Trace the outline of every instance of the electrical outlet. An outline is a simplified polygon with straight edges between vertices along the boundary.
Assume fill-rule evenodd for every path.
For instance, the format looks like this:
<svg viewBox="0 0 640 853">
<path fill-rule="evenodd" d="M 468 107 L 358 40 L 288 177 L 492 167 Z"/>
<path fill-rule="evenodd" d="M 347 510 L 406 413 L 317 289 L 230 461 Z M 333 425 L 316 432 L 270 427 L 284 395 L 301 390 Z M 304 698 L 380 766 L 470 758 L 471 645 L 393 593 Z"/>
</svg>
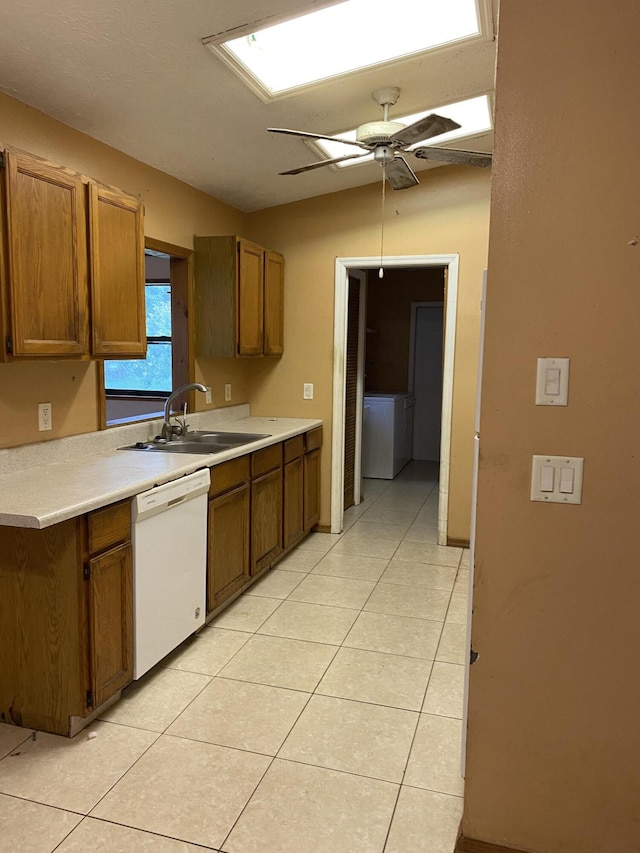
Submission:
<svg viewBox="0 0 640 853">
<path fill-rule="evenodd" d="M 207 386 L 207 389 L 205 393 L 205 403 L 207 404 L 211 404 L 212 402 L 212 397 L 211 388 Z"/>
<path fill-rule="evenodd" d="M 225 401 L 230 401 L 231 399 L 231 383 L 226 383 L 224 389 L 224 397 Z"/>
<path fill-rule="evenodd" d="M 51 403 L 40 403 L 38 406 L 38 419 L 39 431 L 46 431 L 52 429 L 52 407 Z"/>
<path fill-rule="evenodd" d="M 313 383 L 304 383 L 303 388 L 303 399 L 309 400 L 313 399 Z"/>
</svg>

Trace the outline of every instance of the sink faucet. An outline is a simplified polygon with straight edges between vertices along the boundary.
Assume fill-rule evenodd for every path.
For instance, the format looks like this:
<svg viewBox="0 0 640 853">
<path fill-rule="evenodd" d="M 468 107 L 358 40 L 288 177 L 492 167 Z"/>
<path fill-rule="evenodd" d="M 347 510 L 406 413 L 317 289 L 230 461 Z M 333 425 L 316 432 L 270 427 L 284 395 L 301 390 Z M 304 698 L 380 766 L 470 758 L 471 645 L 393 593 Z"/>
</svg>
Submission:
<svg viewBox="0 0 640 853">
<path fill-rule="evenodd" d="M 183 393 L 190 390 L 198 390 L 204 393 L 208 391 L 207 387 L 200 383 L 188 383 L 179 387 L 172 392 L 167 399 L 164 406 L 164 421 L 161 432 L 161 437 L 168 441 L 176 434 L 183 434 L 186 430 L 186 423 L 182 428 L 171 424 L 171 405 L 174 400 Z M 186 417 L 186 403 L 183 410 Z"/>
</svg>

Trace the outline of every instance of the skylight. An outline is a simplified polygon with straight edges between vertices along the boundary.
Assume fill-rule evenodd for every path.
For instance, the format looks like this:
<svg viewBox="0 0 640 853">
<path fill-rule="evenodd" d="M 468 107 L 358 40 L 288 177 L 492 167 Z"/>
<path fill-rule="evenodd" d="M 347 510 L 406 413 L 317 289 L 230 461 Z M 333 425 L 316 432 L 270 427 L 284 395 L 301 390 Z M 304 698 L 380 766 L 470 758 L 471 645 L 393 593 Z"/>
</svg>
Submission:
<svg viewBox="0 0 640 853">
<path fill-rule="evenodd" d="M 422 52 L 480 34 L 476 0 L 405 0 L 400 7 L 391 8 L 388 0 L 346 0 L 341 3 L 227 42 L 221 45 L 212 42 L 206 45 L 235 67 L 247 79 L 258 85 L 264 96 L 271 97 L 314 82 Z"/>
<path fill-rule="evenodd" d="M 412 146 L 408 150 L 426 145 L 438 146 L 449 141 L 482 133 L 492 129 L 490 107 L 488 97 L 485 95 L 478 97 L 441 107 L 437 107 L 415 114 L 399 117 L 392 115 L 389 119 L 409 125 L 432 112 L 453 119 L 462 126 L 458 129 L 441 135 L 424 142 L 419 142 Z M 314 148 L 320 149 L 320 153 L 328 158 L 344 156 L 351 154 L 362 154 L 363 150 L 359 147 L 326 140 L 317 140 L 310 144 Z M 373 154 L 358 160 L 337 164 L 338 168 L 344 168 L 368 162 L 373 159 Z M 356 139 L 356 129 L 335 134 L 341 138 Z"/>
</svg>

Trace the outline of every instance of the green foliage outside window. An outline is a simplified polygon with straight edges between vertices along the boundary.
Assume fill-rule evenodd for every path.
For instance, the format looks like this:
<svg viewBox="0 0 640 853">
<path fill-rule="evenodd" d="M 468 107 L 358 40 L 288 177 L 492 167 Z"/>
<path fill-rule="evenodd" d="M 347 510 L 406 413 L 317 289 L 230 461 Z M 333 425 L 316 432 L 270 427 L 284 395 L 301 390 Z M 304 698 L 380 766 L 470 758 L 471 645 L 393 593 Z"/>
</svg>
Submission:
<svg viewBox="0 0 640 853">
<path fill-rule="evenodd" d="M 105 386 L 108 392 L 135 392 L 167 394 L 172 390 L 171 300 L 171 289 L 169 284 L 146 283 L 146 300 L 147 355 L 146 359 L 117 360 L 105 360 Z"/>
</svg>

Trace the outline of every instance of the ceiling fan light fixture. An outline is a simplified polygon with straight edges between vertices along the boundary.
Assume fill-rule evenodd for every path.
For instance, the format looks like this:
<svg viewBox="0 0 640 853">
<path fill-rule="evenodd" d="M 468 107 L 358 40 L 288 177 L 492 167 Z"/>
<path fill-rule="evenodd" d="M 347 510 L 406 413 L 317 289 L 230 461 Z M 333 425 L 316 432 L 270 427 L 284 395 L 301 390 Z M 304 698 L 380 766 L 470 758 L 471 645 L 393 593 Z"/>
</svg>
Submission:
<svg viewBox="0 0 640 853">
<path fill-rule="evenodd" d="M 377 121 L 363 124 L 356 129 L 356 141 L 361 143 L 370 144 L 376 144 L 385 142 L 395 133 L 405 128 L 405 124 L 394 121 Z"/>
<path fill-rule="evenodd" d="M 373 152 L 374 160 L 381 163 L 386 164 L 393 160 L 395 155 L 392 147 L 387 145 L 377 145 Z"/>
</svg>

